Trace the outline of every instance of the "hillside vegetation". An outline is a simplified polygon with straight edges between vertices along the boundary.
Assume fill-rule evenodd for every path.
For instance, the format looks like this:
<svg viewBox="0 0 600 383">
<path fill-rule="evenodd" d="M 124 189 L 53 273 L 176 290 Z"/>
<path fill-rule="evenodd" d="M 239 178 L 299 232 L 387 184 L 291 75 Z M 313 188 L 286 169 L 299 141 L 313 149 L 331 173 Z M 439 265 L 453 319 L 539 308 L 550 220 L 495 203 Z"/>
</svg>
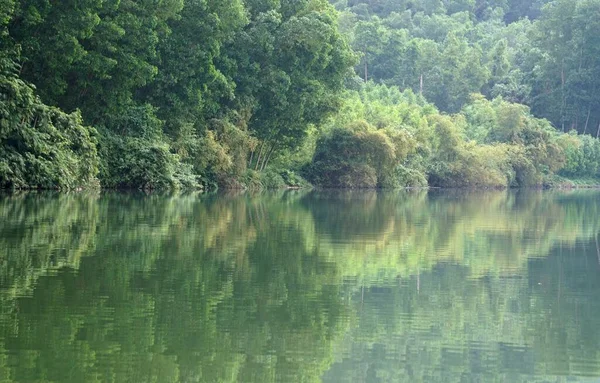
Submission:
<svg viewBox="0 0 600 383">
<path fill-rule="evenodd" d="M 114 188 L 262 188 L 307 185 L 352 188 L 427 186 L 454 187 L 512 187 L 565 185 L 596 182 L 600 168 L 600 0 L 420 0 L 225 0 L 87 0 L 83 1 L 7 0 L 0 3 L 0 186 L 4 188 L 48 188 L 71 189 L 100 186 Z"/>
</svg>

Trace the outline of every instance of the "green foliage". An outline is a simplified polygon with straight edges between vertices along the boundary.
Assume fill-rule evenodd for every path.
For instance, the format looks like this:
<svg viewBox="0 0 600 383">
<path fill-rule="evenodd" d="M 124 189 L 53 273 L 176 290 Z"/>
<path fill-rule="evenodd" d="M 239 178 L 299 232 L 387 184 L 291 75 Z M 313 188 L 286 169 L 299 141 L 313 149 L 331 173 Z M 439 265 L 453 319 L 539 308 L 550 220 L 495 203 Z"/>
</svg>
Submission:
<svg viewBox="0 0 600 383">
<path fill-rule="evenodd" d="M 262 173 L 260 179 L 262 188 L 267 189 L 280 189 L 285 187 L 286 183 L 282 175 L 275 171 L 271 170 L 267 170 L 266 172 Z"/>
<path fill-rule="evenodd" d="M 285 170 L 280 173 L 283 180 L 287 186 L 294 188 L 306 188 L 310 187 L 310 185 L 307 180 L 306 180 L 301 176 L 293 171 L 289 170 Z"/>
<path fill-rule="evenodd" d="M 394 129 L 390 127 L 377 129 L 364 120 L 360 120 L 349 124 L 342 128 L 334 128 L 317 142 L 314 160 L 306 170 L 309 179 L 318 185 L 326 187 L 361 188 L 409 186 L 410 185 L 399 185 L 399 181 L 396 177 L 396 167 L 400 166 L 414 151 L 417 144 L 416 140 L 408 130 L 399 128 Z"/>
<path fill-rule="evenodd" d="M 228 190 L 248 190 L 255 191 L 262 190 L 263 186 L 261 182 L 261 177 L 260 173 L 251 169 L 249 169 L 238 177 L 227 177 L 220 180 L 220 184 L 215 186 L 221 189 Z"/>
<path fill-rule="evenodd" d="M 446 187 L 507 187 L 511 180 L 511 173 L 509 147 L 505 145 L 479 145 L 474 142 L 465 141 L 460 119 L 453 121 L 450 117 L 440 116 L 435 116 L 432 122 L 435 127 L 436 139 L 434 146 L 434 154 L 428 174 L 431 185 Z"/>
<path fill-rule="evenodd" d="M 3 187 L 71 188 L 94 183 L 98 169 L 102 186 L 138 188 L 297 186 L 305 183 L 294 175 L 304 169 L 306 176 L 323 187 L 375 187 L 438 186 L 541 186 L 555 177 L 597 177 L 600 169 L 595 138 L 560 135 L 554 128 L 598 136 L 600 120 L 599 46 L 594 36 L 600 35 L 599 0 L 483 0 L 371 1 L 281 0 L 217 1 L 195 0 L 87 0 L 83 1 L 5 0 L 0 5 L 0 55 L 6 96 L 3 103 L 4 135 L 1 173 Z"/>
<path fill-rule="evenodd" d="M 6 31 L 4 29 L 7 24 L 11 20 L 15 5 L 15 0 L 5 0 L 0 5 L 0 41 L 5 38 Z"/>
<path fill-rule="evenodd" d="M 221 103 L 234 98 L 236 85 L 231 73 L 233 65 L 223 47 L 236 37 L 248 23 L 242 1 L 212 2 L 195 0 L 183 2 L 183 8 L 177 18 L 169 19 L 168 24 L 170 32 L 158 44 L 158 72 L 154 81 L 146 89 L 145 98 L 155 105 L 159 107 L 158 116 L 166 121 L 166 131 L 175 133 L 184 124 L 197 125 L 212 118 L 218 118 L 222 108 Z"/>
<path fill-rule="evenodd" d="M 600 97 L 598 91 L 600 87 L 600 46 L 596 37 L 600 34 L 600 1 L 596 0 L 576 1 L 555 0 L 543 8 L 541 17 L 535 25 L 533 43 L 534 47 L 533 54 L 536 60 L 533 73 L 533 92 L 532 108 L 535 113 L 550 120 L 563 131 L 574 129 L 581 133 L 589 132 L 597 137 L 600 132 Z"/>
<path fill-rule="evenodd" d="M 346 92 L 346 102 L 339 115 L 323 128 L 325 132 L 317 142 L 313 162 L 305 168 L 305 174 L 316 185 L 325 187 L 363 188 L 381 187 L 386 188 L 436 186 L 441 187 L 477 187 L 494 188 L 544 186 L 560 185 L 552 180 L 559 174 L 574 177 L 596 177 L 598 171 L 597 148 L 599 140 L 586 136 L 560 134 L 545 120 L 534 118 L 526 106 L 509 102 L 499 97 L 489 101 L 480 95 L 472 95 L 471 100 L 459 114 L 450 116 L 442 114 L 409 91 L 401 93 L 391 87 L 367 84 L 358 92 Z"/>
<path fill-rule="evenodd" d="M 123 115 L 115 116 L 109 120 L 108 127 L 101 130 L 101 140 L 99 145 L 102 162 L 100 177 L 103 186 L 111 188 L 131 188 L 154 189 L 177 188 L 183 187 L 192 188 L 198 185 L 197 180 L 192 171 L 192 166 L 181 162 L 180 158 L 165 141 L 162 130 L 162 121 L 157 118 L 153 108 L 149 105 L 129 109 Z"/>
<path fill-rule="evenodd" d="M 156 61 L 158 44 L 168 32 L 167 21 L 177 17 L 183 4 L 183 0 L 161 1 L 108 1 L 92 0 L 83 2 L 73 1 L 50 2 L 39 0 L 23 0 L 19 2 L 9 28 L 10 35 L 22 48 L 22 65 L 21 74 L 23 78 L 35 84 L 39 90 L 43 100 L 68 111 L 80 108 L 85 119 L 94 124 L 102 121 L 104 117 L 121 113 L 134 103 L 134 93 L 154 79 L 157 73 Z"/>
<path fill-rule="evenodd" d="M 235 177 L 227 177 L 221 179 L 219 187 L 228 190 L 241 190 L 260 191 L 282 189 L 310 188 L 311 184 L 302 177 L 291 170 L 278 170 L 275 166 L 261 172 L 250 169 Z"/>
<path fill-rule="evenodd" d="M 102 183 L 105 187 L 114 188 L 139 188 L 146 189 L 193 188 L 197 186 L 197 181 L 191 170 L 191 166 L 180 162 L 178 156 L 170 152 L 168 145 L 162 142 L 139 138 L 129 137 L 124 139 L 106 132 L 101 143 L 101 154 L 103 158 L 103 170 L 100 175 Z"/>
<path fill-rule="evenodd" d="M 0 186 L 4 188 L 24 188 L 71 189 L 84 187 L 97 186 L 98 160 L 96 149 L 96 131 L 84 125 L 79 113 L 66 114 L 57 108 L 44 105 L 35 93 L 35 88 L 17 77 L 15 64 L 8 58 L 0 57 Z"/>
<path fill-rule="evenodd" d="M 0 5 L 0 48 L 3 55 L 17 51 L 19 78 L 34 84 L 43 101 L 66 111 L 80 110 L 85 122 L 98 127 L 101 133 L 102 183 L 108 187 L 158 188 L 197 185 L 196 178 L 204 185 L 217 185 L 243 175 L 249 165 L 262 172 L 271 159 L 301 147 L 311 127 L 336 111 L 343 82 L 355 57 L 337 29 L 337 12 L 325 1 L 241 2 L 209 2 L 204 0 L 132 1 L 101 0 L 48 2 L 43 0 L 11 0 Z M 54 180 L 39 186 L 50 186 Z"/>
<path fill-rule="evenodd" d="M 301 2 L 294 0 L 281 1 L 281 9 L 266 10 L 261 7 L 252 8 L 252 22 L 236 38 L 230 48 L 233 61 L 237 63 L 237 92 L 244 106 L 251 105 L 253 115 L 249 121 L 249 129 L 267 146 L 267 150 L 277 152 L 287 148 L 297 148 L 303 141 L 311 124 L 320 124 L 328 116 L 337 110 L 339 102 L 338 93 L 341 89 L 349 67 L 354 63 L 354 57 L 345 41 L 336 28 L 336 12 L 326 1 L 316 0 Z M 295 13 L 284 13 L 292 8 Z"/>
<path fill-rule="evenodd" d="M 600 140 L 595 139 L 588 135 L 578 135 L 573 131 L 568 134 L 561 135 L 558 140 L 558 144 L 563 150 L 565 157 L 565 165 L 560 174 L 570 177 L 597 177 L 600 173 Z"/>
<path fill-rule="evenodd" d="M 428 181 L 426 177 L 422 172 L 415 169 L 409 168 L 402 165 L 398 165 L 395 170 L 391 177 L 394 181 L 389 185 L 390 187 L 421 188 L 429 187 Z"/>
<path fill-rule="evenodd" d="M 360 188 L 371 188 L 376 187 L 378 182 L 377 171 L 382 169 L 375 168 L 383 161 L 389 160 L 393 155 L 393 149 L 388 138 L 366 123 L 346 129 L 335 129 L 318 142 L 314 160 L 308 172 L 313 182 L 325 187 Z"/>
<path fill-rule="evenodd" d="M 463 113 L 466 123 L 466 136 L 479 143 L 498 147 L 504 145 L 504 154 L 487 151 L 497 161 L 505 157 L 505 163 L 499 166 L 493 165 L 499 170 L 507 175 L 507 183 L 503 186 L 540 186 L 544 183 L 544 179 L 562 169 L 565 164 L 565 154 L 563 148 L 559 143 L 562 138 L 550 125 L 547 121 L 538 119 L 531 115 L 528 108 L 522 105 L 509 103 L 500 98 L 488 101 L 479 96 L 474 96 L 473 101 L 463 109 Z M 487 160 L 483 163 L 493 163 Z"/>
</svg>

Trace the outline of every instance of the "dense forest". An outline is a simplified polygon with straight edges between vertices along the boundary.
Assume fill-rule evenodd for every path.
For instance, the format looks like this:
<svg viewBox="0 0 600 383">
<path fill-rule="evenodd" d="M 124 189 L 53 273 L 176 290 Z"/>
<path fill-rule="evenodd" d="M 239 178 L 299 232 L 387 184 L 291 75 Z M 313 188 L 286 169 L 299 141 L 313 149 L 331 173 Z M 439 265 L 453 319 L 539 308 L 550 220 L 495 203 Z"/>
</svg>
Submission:
<svg viewBox="0 0 600 383">
<path fill-rule="evenodd" d="M 600 164 L 600 0 L 245 0 L 4 0 L 0 2 L 0 186 L 4 188 L 48 188 L 71 189 L 101 186 L 111 188 L 250 188 L 313 185 L 325 187 L 510 187 L 567 185 L 598 182 Z"/>
</svg>

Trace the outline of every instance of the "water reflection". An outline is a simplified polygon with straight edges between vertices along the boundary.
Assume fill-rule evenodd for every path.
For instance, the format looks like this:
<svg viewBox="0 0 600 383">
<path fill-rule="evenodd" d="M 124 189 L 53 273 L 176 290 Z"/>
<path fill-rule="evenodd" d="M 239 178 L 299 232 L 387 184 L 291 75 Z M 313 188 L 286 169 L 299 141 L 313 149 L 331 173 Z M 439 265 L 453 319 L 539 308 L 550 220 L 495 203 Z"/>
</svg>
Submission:
<svg viewBox="0 0 600 383">
<path fill-rule="evenodd" d="M 0 197 L 0 382 L 54 381 L 59 382 L 419 382 L 559 381 L 600 376 L 600 278 L 600 255 L 597 235 L 600 228 L 600 193 L 593 191 L 563 192 L 413 192 L 396 193 L 356 192 L 284 192 L 272 194 L 205 195 L 81 194 L 28 194 Z"/>
</svg>

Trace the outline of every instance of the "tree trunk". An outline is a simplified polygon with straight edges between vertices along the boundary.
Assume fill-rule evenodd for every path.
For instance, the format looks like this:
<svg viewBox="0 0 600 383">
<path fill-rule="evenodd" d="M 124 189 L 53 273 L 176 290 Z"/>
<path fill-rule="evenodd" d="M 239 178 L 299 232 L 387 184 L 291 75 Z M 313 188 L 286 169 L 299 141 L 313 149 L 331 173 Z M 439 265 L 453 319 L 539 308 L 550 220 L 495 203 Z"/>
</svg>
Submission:
<svg viewBox="0 0 600 383">
<path fill-rule="evenodd" d="M 599 123 L 597 133 L 596 138 L 599 138 L 600 136 L 600 121 Z"/>
<path fill-rule="evenodd" d="M 564 90 L 565 84 L 564 61 L 564 58 L 562 62 L 561 73 L 561 110 L 560 114 L 561 114 L 562 127 L 562 131 L 565 132 L 565 120 L 564 111 L 566 106 L 565 103 L 565 94 Z"/>
<path fill-rule="evenodd" d="M 261 173 L 264 169 L 265 168 L 268 157 L 272 149 L 267 146 L 267 149 L 263 157 L 261 166 L 260 167 L 260 168 Z"/>
<path fill-rule="evenodd" d="M 251 154 L 248 164 L 248 168 L 250 168 L 251 167 L 254 155 L 254 149 L 253 151 L 252 149 Z"/>
<path fill-rule="evenodd" d="M 588 112 L 585 125 L 584 128 L 583 134 L 586 134 L 587 129 L 589 121 L 591 110 L 591 105 L 588 109 Z"/>
<path fill-rule="evenodd" d="M 368 65 L 367 58 L 367 54 L 365 51 L 364 62 L 364 79 L 365 83 L 368 82 Z"/>
<path fill-rule="evenodd" d="M 264 167 L 265 162 L 270 150 L 268 146 L 263 156 L 262 157 L 262 162 L 258 164 L 259 171 L 263 172 L 265 165 Z"/>
<path fill-rule="evenodd" d="M 598 242 L 598 235 L 596 232 L 595 239 L 597 254 L 597 256 L 599 264 L 600 264 L 600 248 Z"/>
<path fill-rule="evenodd" d="M 264 148 L 264 143 L 262 143 L 260 147 L 259 154 L 256 162 L 255 169 L 253 170 L 258 171 L 260 162 L 262 156 L 263 146 Z"/>
<path fill-rule="evenodd" d="M 273 153 L 274 153 L 275 149 L 275 145 L 273 145 L 269 153 L 266 158 L 266 159 L 263 165 L 263 169 L 267 167 Z"/>
<path fill-rule="evenodd" d="M 275 149 L 275 144 L 274 144 L 269 148 L 268 146 L 263 158 L 263 162 L 261 167 L 261 171 L 263 171 L 265 169 L 272 154 Z"/>
<path fill-rule="evenodd" d="M 263 157 L 262 156 L 262 161 L 259 165 L 259 171 L 263 172 L 265 165 L 264 167 L 266 159 L 269 153 L 269 149 L 267 146 L 267 149 Z"/>
<path fill-rule="evenodd" d="M 423 93 L 423 74 L 421 74 L 420 77 L 420 94 L 422 97 Z"/>
</svg>

